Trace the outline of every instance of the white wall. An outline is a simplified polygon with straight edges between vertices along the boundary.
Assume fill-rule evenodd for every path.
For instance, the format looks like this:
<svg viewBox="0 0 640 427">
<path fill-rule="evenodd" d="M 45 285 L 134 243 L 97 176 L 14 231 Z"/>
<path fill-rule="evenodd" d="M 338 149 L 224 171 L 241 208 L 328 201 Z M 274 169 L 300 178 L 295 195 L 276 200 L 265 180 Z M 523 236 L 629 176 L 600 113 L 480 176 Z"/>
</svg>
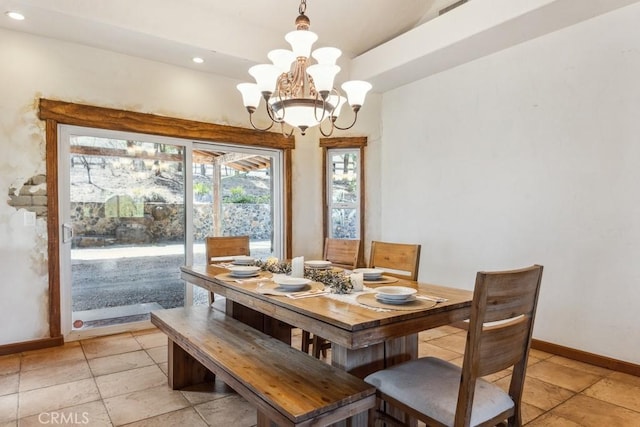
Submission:
<svg viewBox="0 0 640 427">
<path fill-rule="evenodd" d="M 0 84 L 2 88 L 0 102 L 0 191 L 7 191 L 12 183 L 20 184 L 37 173 L 45 173 L 43 124 L 37 117 L 37 101 L 40 97 L 237 126 L 249 127 L 248 119 L 234 80 L 73 44 L 0 30 Z M 36 227 L 23 227 L 22 214 L 5 203 L 0 203 L 0 325 L 0 344 L 48 337 L 48 313 L 47 242 L 46 223 L 39 219 Z M 294 198 L 294 253 L 316 256 L 321 252 L 322 224 L 321 217 L 321 154 L 316 135 L 311 132 L 309 136 L 299 139 L 293 156 Z M 353 135 L 361 135 L 368 122 L 377 129 L 379 112 L 374 101 L 372 106 L 363 108 L 363 121 Z"/>
<path fill-rule="evenodd" d="M 477 270 L 507 269 L 539 263 L 545 267 L 535 333 L 535 338 L 635 363 L 640 363 L 640 328 L 637 315 L 640 292 L 640 30 L 640 5 L 633 5 L 417 82 L 384 94 L 382 121 L 381 235 L 385 240 L 423 243 L 420 280 L 472 289 Z"/>
<path fill-rule="evenodd" d="M 322 257 L 323 249 L 322 172 L 322 153 L 318 151 L 318 138 L 322 137 L 317 128 L 307 130 L 307 136 L 297 136 L 294 157 L 295 166 L 292 178 L 295 197 L 293 216 L 293 234 L 294 238 L 293 251 L 294 256 L 304 255 L 306 259 L 318 259 Z M 367 96 L 355 126 L 347 131 L 335 131 L 333 136 L 366 136 L 368 145 L 365 149 L 365 169 L 364 173 L 365 185 L 365 250 L 367 254 L 370 243 L 378 234 L 380 218 L 379 166 L 381 141 L 380 140 L 380 112 L 382 95 L 370 92 Z M 352 120 L 341 116 L 338 120 L 338 125 L 345 126 Z M 304 159 L 313 161 L 298 161 L 299 156 Z"/>
</svg>

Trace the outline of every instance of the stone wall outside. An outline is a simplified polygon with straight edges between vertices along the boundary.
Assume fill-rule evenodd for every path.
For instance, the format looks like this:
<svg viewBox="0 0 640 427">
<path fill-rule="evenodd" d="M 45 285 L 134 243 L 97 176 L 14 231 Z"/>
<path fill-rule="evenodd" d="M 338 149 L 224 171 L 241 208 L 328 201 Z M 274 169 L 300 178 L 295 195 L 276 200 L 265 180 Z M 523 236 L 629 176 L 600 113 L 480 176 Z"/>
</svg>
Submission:
<svg viewBox="0 0 640 427">
<path fill-rule="evenodd" d="M 153 202 L 145 202 L 142 209 L 143 217 L 106 217 L 105 212 L 105 204 L 94 202 L 73 202 L 71 206 L 71 218 L 74 229 L 73 247 L 101 247 L 115 245 L 157 244 L 183 241 L 184 229 L 184 205 Z M 222 209 L 223 235 L 249 235 L 252 240 L 271 240 L 271 207 L 267 204 L 223 204 Z M 205 237 L 212 234 L 211 204 L 195 203 L 193 221 L 194 227 L 194 240 L 203 241 Z"/>
</svg>

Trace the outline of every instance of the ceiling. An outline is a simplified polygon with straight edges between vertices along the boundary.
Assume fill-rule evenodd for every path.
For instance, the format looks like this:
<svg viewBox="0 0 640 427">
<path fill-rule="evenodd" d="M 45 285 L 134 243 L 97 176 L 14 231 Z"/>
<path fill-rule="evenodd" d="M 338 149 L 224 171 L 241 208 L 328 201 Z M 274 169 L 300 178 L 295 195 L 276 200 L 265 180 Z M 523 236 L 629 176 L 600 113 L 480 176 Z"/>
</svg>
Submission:
<svg viewBox="0 0 640 427">
<path fill-rule="evenodd" d="M 223 75 L 239 79 L 248 79 L 247 69 L 254 64 L 267 62 L 266 53 L 272 49 L 290 47 L 283 38 L 286 33 L 295 29 L 294 22 L 298 14 L 300 0 L 90 0 L 0 0 L 3 13 L 8 10 L 19 10 L 28 18 L 19 22 L 0 16 L 0 27 L 51 37 Z M 320 36 L 314 47 L 327 46 L 339 47 L 348 59 L 363 53 L 436 16 L 439 10 L 458 0 L 308 0 L 306 13 L 311 21 L 311 29 Z M 206 59 L 203 65 L 194 64 L 191 60 L 195 55 Z"/>
<path fill-rule="evenodd" d="M 344 68 L 338 79 L 364 79 L 374 84 L 373 92 L 382 92 L 591 18 L 639 0 L 470 0 L 440 17 L 439 12 L 459 0 L 307 0 L 306 14 L 311 20 L 311 29 L 320 36 L 314 47 L 335 46 L 344 52 L 339 64 Z M 250 80 L 247 69 L 254 64 L 267 62 L 266 53 L 274 48 L 289 48 L 283 36 L 294 29 L 294 21 L 298 13 L 299 0 L 0 0 L 1 11 L 18 10 L 26 16 L 25 21 L 14 21 L 1 14 L 0 27 L 82 44 L 243 80 Z M 195 56 L 205 58 L 204 64 L 194 64 L 190 59 Z"/>
</svg>

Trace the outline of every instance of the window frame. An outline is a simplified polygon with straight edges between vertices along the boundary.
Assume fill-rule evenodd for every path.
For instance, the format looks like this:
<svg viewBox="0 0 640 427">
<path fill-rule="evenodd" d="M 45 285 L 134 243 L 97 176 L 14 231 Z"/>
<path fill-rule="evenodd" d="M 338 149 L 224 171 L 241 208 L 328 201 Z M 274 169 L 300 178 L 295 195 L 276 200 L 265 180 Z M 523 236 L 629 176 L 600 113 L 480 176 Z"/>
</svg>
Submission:
<svg viewBox="0 0 640 427">
<path fill-rule="evenodd" d="M 364 210 L 365 202 L 365 151 L 364 149 L 367 145 L 367 137 L 339 137 L 337 138 L 321 138 L 319 144 L 323 150 L 322 161 L 322 169 L 323 189 L 322 193 L 323 203 L 323 241 L 329 236 L 329 232 L 331 217 L 330 209 L 331 207 L 328 198 L 330 194 L 329 187 L 329 161 L 332 159 L 330 153 L 332 149 L 359 149 L 359 168 L 358 172 L 359 200 L 358 213 L 359 221 L 360 257 L 358 261 L 358 265 L 364 265 L 365 220 L 365 214 Z"/>
</svg>

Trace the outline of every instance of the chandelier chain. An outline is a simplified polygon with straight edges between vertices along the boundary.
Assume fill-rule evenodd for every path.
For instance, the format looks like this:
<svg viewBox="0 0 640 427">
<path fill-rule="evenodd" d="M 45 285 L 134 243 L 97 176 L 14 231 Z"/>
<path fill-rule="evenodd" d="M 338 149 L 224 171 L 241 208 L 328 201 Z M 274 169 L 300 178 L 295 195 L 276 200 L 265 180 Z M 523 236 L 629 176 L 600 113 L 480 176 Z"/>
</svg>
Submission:
<svg viewBox="0 0 640 427">
<path fill-rule="evenodd" d="M 306 0 L 301 0 L 301 2 L 299 8 L 299 13 L 300 15 L 304 15 L 306 11 Z"/>
</svg>

